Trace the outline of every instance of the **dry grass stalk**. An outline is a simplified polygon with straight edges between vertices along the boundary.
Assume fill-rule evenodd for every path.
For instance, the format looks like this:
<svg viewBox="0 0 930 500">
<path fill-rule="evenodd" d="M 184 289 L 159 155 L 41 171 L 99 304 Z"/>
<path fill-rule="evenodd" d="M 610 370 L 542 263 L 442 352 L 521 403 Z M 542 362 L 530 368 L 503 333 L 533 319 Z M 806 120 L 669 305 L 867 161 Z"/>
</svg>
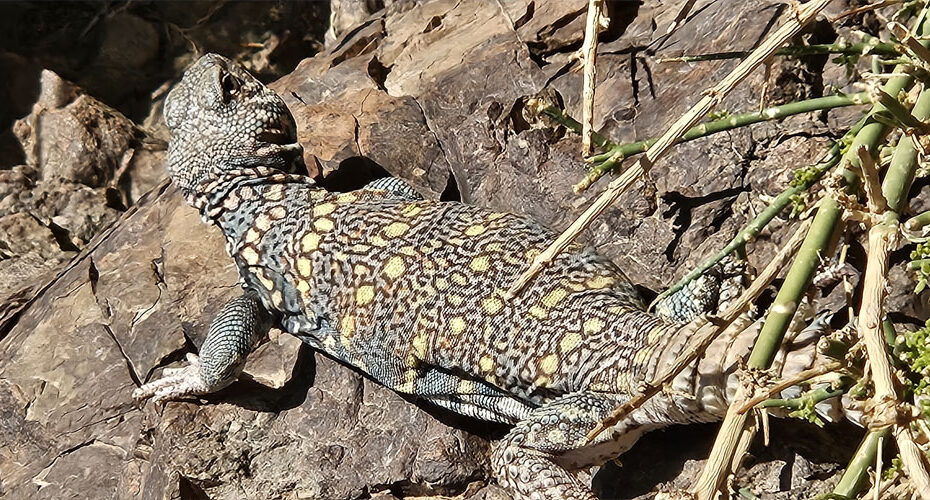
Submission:
<svg viewBox="0 0 930 500">
<path fill-rule="evenodd" d="M 926 66 L 930 66 L 930 49 L 922 45 L 911 33 L 905 26 L 897 22 L 889 22 L 888 28 L 910 52 L 922 62 Z"/>
<path fill-rule="evenodd" d="M 809 22 L 828 4 L 830 0 L 812 0 L 799 8 L 795 15 L 791 15 L 781 27 L 770 35 L 745 59 L 719 83 L 704 93 L 704 97 L 670 127 L 643 156 L 622 175 L 610 183 L 605 191 L 547 248 L 532 261 L 529 267 L 516 281 L 505 294 L 506 297 L 513 297 L 560 253 L 599 215 L 617 199 L 627 189 L 646 172 L 651 168 L 655 161 L 667 153 L 686 131 L 694 126 L 716 106 L 744 79 L 756 68 L 803 28 Z"/>
<path fill-rule="evenodd" d="M 860 163 L 863 178 L 863 182 L 867 197 L 869 210 L 873 214 L 879 214 L 885 211 L 887 207 L 887 202 L 882 194 L 881 183 L 877 167 L 870 153 L 865 145 L 860 145 L 856 150 Z"/>
<path fill-rule="evenodd" d="M 592 142 L 594 114 L 594 98 L 596 74 L 596 54 L 598 33 L 600 28 L 603 4 L 603 0 L 589 0 L 586 23 L 585 35 L 581 51 L 584 66 L 583 73 L 582 131 L 582 156 L 589 155 L 592 150 Z"/>
<path fill-rule="evenodd" d="M 865 345 L 875 393 L 872 399 L 874 411 L 871 419 L 881 425 L 895 425 L 893 432 L 907 475 L 922 499 L 930 500 L 930 476 L 927 472 L 922 454 L 915 442 L 907 421 L 898 425 L 899 402 L 894 385 L 889 356 L 881 325 L 882 312 L 889 253 L 897 238 L 896 224 L 878 224 L 869 229 L 869 248 L 863 287 L 863 295 L 858 320 L 858 331 Z"/>
</svg>

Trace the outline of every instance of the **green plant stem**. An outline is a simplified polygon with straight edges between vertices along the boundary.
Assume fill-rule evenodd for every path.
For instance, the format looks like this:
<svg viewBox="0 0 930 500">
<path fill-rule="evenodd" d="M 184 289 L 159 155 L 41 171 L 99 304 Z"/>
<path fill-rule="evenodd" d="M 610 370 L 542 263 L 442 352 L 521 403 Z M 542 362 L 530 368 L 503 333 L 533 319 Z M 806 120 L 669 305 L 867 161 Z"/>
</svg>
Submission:
<svg viewBox="0 0 930 500">
<path fill-rule="evenodd" d="M 871 99 L 867 91 L 853 94 L 839 94 L 784 104 L 767 108 L 761 111 L 738 114 L 700 124 L 690 129 L 684 134 L 679 142 L 686 142 L 721 132 L 765 121 L 780 119 L 785 117 L 809 112 L 870 103 Z M 607 142 L 603 144 L 594 143 L 607 149 L 605 153 L 589 157 L 589 161 L 602 163 L 593 166 L 587 175 L 574 188 L 576 192 L 583 191 L 615 167 L 625 158 L 645 152 L 657 141 L 653 138 L 625 144 L 614 144 Z M 550 106 L 542 110 L 547 114 L 574 131 L 580 134 L 580 124 L 567 116 L 555 107 Z M 577 124 L 577 128 L 569 124 L 569 120 Z"/>
<path fill-rule="evenodd" d="M 918 152 L 913 139 L 910 135 L 903 135 L 899 141 L 896 147 L 882 185 L 882 191 L 888 204 L 889 211 L 894 212 L 897 221 L 897 217 L 906 206 L 908 191 L 915 177 L 918 163 Z M 910 114 L 917 120 L 923 122 L 930 118 L 930 91 L 921 91 Z"/>
<path fill-rule="evenodd" d="M 890 427 L 870 432 L 863 439 L 849 463 L 842 477 L 833 490 L 833 494 L 848 498 L 854 498 L 868 485 L 868 470 L 874 465 L 880 439 L 886 441 L 890 434 Z"/>
<path fill-rule="evenodd" d="M 841 218 L 841 210 L 836 201 L 831 198 L 825 198 L 817 212 L 807 236 L 801 246 L 769 311 L 762 329 L 751 353 L 748 363 L 749 368 L 762 370 L 767 369 L 774 357 L 800 302 L 802 296 L 817 270 Z"/>
<path fill-rule="evenodd" d="M 748 362 L 749 368 L 766 369 L 771 364 L 804 293 L 819 265 L 821 256 L 827 250 L 830 241 L 840 221 L 841 209 L 834 199 L 824 199 L 815 217 L 810 230 L 771 307 Z M 887 134 L 889 127 L 874 117 L 887 110 L 881 103 L 874 103 L 868 118 L 844 156 L 848 163 L 857 166 L 859 161 L 856 152 L 860 146 L 865 146 L 873 156 L 878 145 Z M 896 95 L 912 84 L 913 79 L 906 76 L 891 78 L 882 88 L 887 94 Z M 858 176 L 848 168 L 844 173 L 847 189 L 851 189 L 858 183 Z"/>
<path fill-rule="evenodd" d="M 794 56 L 834 54 L 859 55 L 876 54 L 890 56 L 898 56 L 902 54 L 894 44 L 881 42 L 876 38 L 872 38 L 871 41 L 851 44 L 821 44 L 802 46 L 789 46 L 778 50 L 775 55 Z M 657 62 L 693 62 L 743 58 L 750 52 L 736 51 L 707 54 L 664 58 L 657 59 Z"/>
<path fill-rule="evenodd" d="M 926 211 L 911 218 L 906 221 L 904 225 L 906 229 L 912 231 L 916 231 L 930 224 L 930 211 Z"/>
<path fill-rule="evenodd" d="M 780 399 L 774 398 L 762 402 L 759 406 L 766 408 L 783 408 L 791 410 L 797 410 L 803 408 L 806 404 L 811 403 L 815 405 L 825 400 L 842 395 L 846 392 L 845 388 L 831 390 L 825 387 L 823 387 L 810 391 L 796 398 L 788 399 Z"/>
<path fill-rule="evenodd" d="M 567 114 L 561 109 L 546 101 L 540 100 L 537 111 L 545 114 L 550 117 L 576 134 L 580 135 L 582 132 L 582 124 Z M 617 145 L 601 134 L 593 131 L 592 138 L 592 143 L 599 147 L 606 148 L 612 148 Z"/>
<path fill-rule="evenodd" d="M 912 270 L 917 270 L 921 269 L 922 266 L 926 264 L 930 264 L 930 259 L 920 259 L 922 260 L 917 260 L 909 262 L 909 268 Z"/>
</svg>

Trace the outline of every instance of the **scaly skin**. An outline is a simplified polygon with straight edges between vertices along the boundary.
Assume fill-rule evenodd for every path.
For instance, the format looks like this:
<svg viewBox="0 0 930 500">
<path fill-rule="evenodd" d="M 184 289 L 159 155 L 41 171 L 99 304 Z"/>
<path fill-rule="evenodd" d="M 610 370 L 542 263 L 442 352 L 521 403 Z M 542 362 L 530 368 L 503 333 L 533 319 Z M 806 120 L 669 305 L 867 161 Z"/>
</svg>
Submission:
<svg viewBox="0 0 930 500">
<path fill-rule="evenodd" d="M 531 259 L 554 239 L 554 234 L 529 218 L 462 204 L 422 200 L 401 180 L 380 180 L 358 191 L 334 194 L 317 187 L 310 178 L 294 174 L 303 165 L 294 122 L 280 98 L 226 58 L 210 54 L 195 62 L 166 99 L 165 116 L 172 134 L 167 165 L 172 178 L 207 221 L 221 227 L 241 275 L 245 294 L 228 304 L 214 322 L 199 356 L 190 355 L 191 364 L 136 390 L 133 396 L 157 401 L 212 392 L 228 385 L 238 376 L 246 356 L 274 322 L 317 349 L 361 370 L 387 387 L 471 417 L 515 425 L 492 454 L 497 479 L 518 498 L 595 499 L 590 490 L 569 471 L 611 459 L 631 445 L 643 431 L 676 423 L 716 420 L 724 412 L 726 386 L 738 354 L 746 351 L 745 341 L 731 349 L 732 338 L 719 340 L 700 364 L 675 379 L 675 392 L 659 395 L 593 443 L 585 445 L 585 434 L 686 346 L 693 331 L 644 312 L 642 301 L 625 275 L 612 262 L 576 244 L 563 253 L 515 299 L 506 301 L 502 295 Z"/>
</svg>

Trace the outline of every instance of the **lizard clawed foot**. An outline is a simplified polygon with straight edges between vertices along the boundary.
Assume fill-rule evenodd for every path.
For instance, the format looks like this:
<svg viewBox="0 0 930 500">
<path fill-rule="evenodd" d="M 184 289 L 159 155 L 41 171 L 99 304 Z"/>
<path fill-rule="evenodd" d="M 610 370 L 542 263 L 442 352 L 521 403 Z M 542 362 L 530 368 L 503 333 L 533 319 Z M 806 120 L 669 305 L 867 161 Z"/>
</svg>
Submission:
<svg viewBox="0 0 930 500">
<path fill-rule="evenodd" d="M 201 365 L 199 357 L 195 354 L 189 353 L 186 357 L 189 364 L 180 368 L 165 368 L 163 377 L 145 384 L 133 391 L 132 397 L 137 400 L 151 399 L 153 403 L 157 403 L 190 395 L 206 394 L 212 391 L 201 375 Z"/>
</svg>

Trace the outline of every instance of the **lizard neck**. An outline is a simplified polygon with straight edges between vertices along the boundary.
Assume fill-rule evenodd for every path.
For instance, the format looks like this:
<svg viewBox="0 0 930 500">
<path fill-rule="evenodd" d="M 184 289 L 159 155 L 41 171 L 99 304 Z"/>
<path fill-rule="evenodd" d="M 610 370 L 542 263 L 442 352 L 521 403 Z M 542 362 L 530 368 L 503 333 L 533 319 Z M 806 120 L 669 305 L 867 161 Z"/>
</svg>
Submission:
<svg viewBox="0 0 930 500">
<path fill-rule="evenodd" d="M 204 222 L 216 224 L 225 230 L 232 216 L 239 216 L 245 206 L 252 205 L 260 206 L 283 198 L 267 195 L 265 191 L 274 190 L 276 185 L 282 190 L 288 185 L 300 185 L 310 189 L 320 189 L 310 177 L 287 173 L 269 167 L 253 167 L 225 171 L 202 181 L 192 190 L 186 193 L 187 202 L 198 209 Z"/>
</svg>

